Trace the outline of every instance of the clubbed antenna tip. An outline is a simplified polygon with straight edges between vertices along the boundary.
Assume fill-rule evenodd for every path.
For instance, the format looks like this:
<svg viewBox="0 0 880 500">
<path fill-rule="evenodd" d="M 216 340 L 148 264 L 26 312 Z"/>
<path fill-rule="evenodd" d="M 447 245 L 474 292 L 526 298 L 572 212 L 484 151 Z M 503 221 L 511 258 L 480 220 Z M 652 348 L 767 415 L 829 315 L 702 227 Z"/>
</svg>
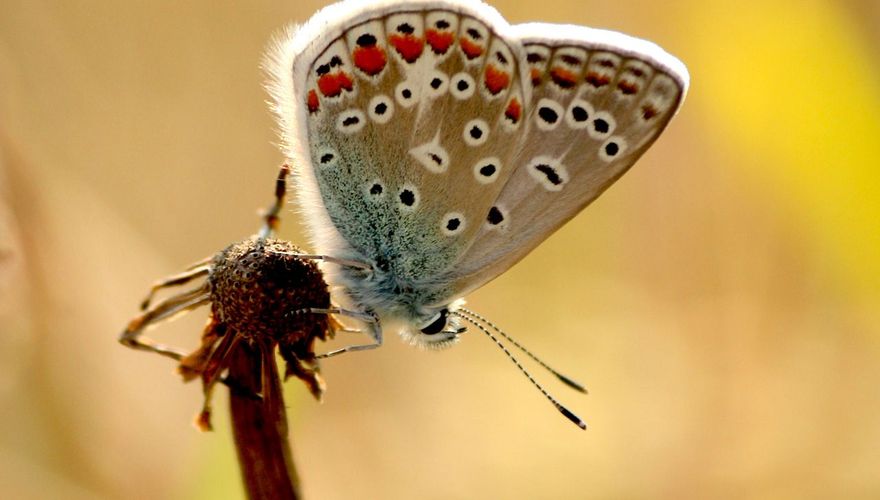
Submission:
<svg viewBox="0 0 880 500">
<path fill-rule="evenodd" d="M 549 366 L 516 341 L 493 324 L 483 317 L 467 309 L 462 308 L 452 313 L 476 327 L 490 338 L 541 393 L 567 418 L 584 431 L 587 427 L 586 423 L 562 405 L 544 389 L 498 338 L 479 322 L 483 322 L 515 346 L 553 374 L 561 381 L 570 387 L 583 393 L 588 393 L 583 385 L 561 374 Z"/>
<path fill-rule="evenodd" d="M 586 423 L 576 415 L 563 406 L 557 404 L 557 409 L 567 418 L 574 423 L 583 430 L 587 429 Z"/>
<path fill-rule="evenodd" d="M 554 375 L 561 381 L 570 387 L 576 390 L 585 394 L 589 393 L 587 389 L 583 385 L 572 379 L 568 377 L 557 372 L 554 372 Z"/>
</svg>

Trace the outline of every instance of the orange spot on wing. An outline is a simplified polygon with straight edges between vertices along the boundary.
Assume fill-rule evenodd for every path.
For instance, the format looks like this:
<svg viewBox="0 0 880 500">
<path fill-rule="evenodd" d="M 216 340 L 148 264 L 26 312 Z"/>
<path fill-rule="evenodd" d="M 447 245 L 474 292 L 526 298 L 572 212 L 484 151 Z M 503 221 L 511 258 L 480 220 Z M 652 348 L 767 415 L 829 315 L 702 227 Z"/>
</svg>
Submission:
<svg viewBox="0 0 880 500">
<path fill-rule="evenodd" d="M 642 116 L 645 121 L 649 120 L 653 118 L 658 114 L 658 110 L 650 104 L 645 104 L 647 105 L 642 106 Z"/>
<path fill-rule="evenodd" d="M 469 60 L 480 56 L 483 52 L 484 48 L 480 45 L 471 41 L 470 39 L 462 37 L 460 40 L 460 45 L 463 52 Z"/>
<path fill-rule="evenodd" d="M 452 33 L 433 30 L 426 30 L 426 38 L 427 42 L 431 47 L 433 52 L 437 54 L 445 54 L 453 42 L 454 38 Z"/>
<path fill-rule="evenodd" d="M 402 35 L 394 34 L 388 38 L 391 44 L 404 60 L 408 63 L 413 63 L 419 58 L 422 53 L 424 46 L 424 40 L 411 34 Z"/>
<path fill-rule="evenodd" d="M 487 65 L 484 77 L 484 82 L 487 88 L 492 95 L 497 95 L 503 90 L 507 88 L 510 82 L 510 74 L 500 69 L 492 64 Z"/>
<path fill-rule="evenodd" d="M 599 88 L 606 85 L 610 82 L 610 78 L 608 76 L 600 74 L 593 72 L 591 72 L 586 75 L 585 81 L 594 87 Z"/>
<path fill-rule="evenodd" d="M 319 109 L 319 102 L 317 92 L 313 89 L 308 92 L 307 101 L 307 106 L 310 113 L 316 113 Z"/>
<path fill-rule="evenodd" d="M 561 67 L 555 67 L 550 70 L 550 75 L 554 83 L 556 83 L 560 88 L 567 89 L 574 87 L 577 82 L 577 75 L 573 72 Z"/>
<path fill-rule="evenodd" d="M 513 97 L 510 101 L 505 111 L 505 116 L 509 119 L 515 124 L 520 120 L 522 112 L 522 107 L 517 98 Z"/>
<path fill-rule="evenodd" d="M 618 82 L 618 89 L 620 89 L 623 94 L 627 95 L 631 95 L 637 93 L 639 89 L 638 85 L 635 83 L 623 80 Z"/>
<path fill-rule="evenodd" d="M 536 68 L 531 68 L 530 71 L 531 80 L 533 85 L 536 86 L 540 84 L 541 83 L 542 71 Z"/>
<path fill-rule="evenodd" d="M 366 47 L 356 47 L 353 53 L 353 61 L 355 66 L 369 76 L 374 76 L 381 72 L 385 67 L 387 62 L 387 58 L 383 49 L 377 46 L 368 46 Z"/>
<path fill-rule="evenodd" d="M 335 97 L 341 94 L 342 90 L 351 91 L 353 88 L 353 80 L 350 75 L 342 71 L 331 74 L 326 74 L 320 77 L 317 82 L 321 94 L 327 97 Z"/>
</svg>

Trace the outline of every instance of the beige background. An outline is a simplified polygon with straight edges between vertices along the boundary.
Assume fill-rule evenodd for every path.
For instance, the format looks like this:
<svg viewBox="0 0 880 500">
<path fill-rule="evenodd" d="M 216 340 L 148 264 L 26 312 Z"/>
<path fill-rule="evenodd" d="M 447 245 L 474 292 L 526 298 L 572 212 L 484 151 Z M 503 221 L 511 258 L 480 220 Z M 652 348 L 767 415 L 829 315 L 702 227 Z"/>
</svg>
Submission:
<svg viewBox="0 0 880 500">
<path fill-rule="evenodd" d="M 536 371 L 551 391 L 592 426 L 583 433 L 561 418 L 488 340 L 473 331 L 454 350 L 422 353 L 391 338 L 379 352 L 347 355 L 323 364 L 329 386 L 324 405 L 315 404 L 296 380 L 287 384 L 294 449 L 308 498 L 870 498 L 880 496 L 880 230 L 878 9 L 872 1 L 669 2 L 511 1 L 494 3 L 510 21 L 545 20 L 617 29 L 656 41 L 688 63 L 694 83 L 687 104 L 661 140 L 619 184 L 511 271 L 470 297 L 469 303 L 562 370 L 590 386 L 591 396 L 576 394 Z M 148 2 L 0 0 L 0 498 L 241 498 L 227 421 L 220 416 L 214 434 L 199 434 L 189 425 L 200 404 L 199 387 L 182 385 L 168 360 L 124 349 L 114 340 L 151 282 L 256 230 L 256 209 L 268 203 L 279 156 L 258 65 L 268 38 L 288 22 L 305 20 L 322 2 Z M 154 332 L 163 341 L 194 347 L 205 315 L 203 311 Z M 302 243 L 295 216 L 287 214 L 282 235 Z"/>
</svg>

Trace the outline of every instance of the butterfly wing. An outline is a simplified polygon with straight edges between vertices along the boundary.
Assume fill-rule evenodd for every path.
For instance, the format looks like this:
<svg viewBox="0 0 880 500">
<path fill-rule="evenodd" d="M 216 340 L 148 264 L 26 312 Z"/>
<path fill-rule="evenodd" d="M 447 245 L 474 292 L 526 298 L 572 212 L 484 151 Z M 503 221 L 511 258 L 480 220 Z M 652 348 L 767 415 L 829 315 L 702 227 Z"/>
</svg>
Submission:
<svg viewBox="0 0 880 500">
<path fill-rule="evenodd" d="M 682 63 L 652 43 L 618 33 L 581 27 L 531 23 L 512 27 L 514 36 L 524 47 L 531 97 L 525 108 L 523 128 L 514 147 L 517 151 L 515 169 L 489 211 L 479 233 L 456 265 L 455 290 L 462 294 L 479 287 L 509 268 L 590 203 L 630 168 L 664 129 L 681 104 L 687 89 L 689 74 Z"/>
<path fill-rule="evenodd" d="M 535 24 L 512 27 L 493 9 L 481 3 L 456 0 L 365 3 L 350 0 L 325 8 L 279 46 L 273 62 L 275 108 L 283 128 L 288 156 L 293 160 L 300 202 L 317 252 L 369 262 L 389 280 L 383 284 L 349 279 L 344 283 L 365 305 L 381 309 L 379 302 L 441 305 L 485 283 L 513 265 L 622 175 L 657 137 L 677 109 L 687 85 L 687 74 L 682 64 L 652 44 L 613 33 L 576 27 Z"/>
<path fill-rule="evenodd" d="M 482 229 L 482 222 L 513 171 L 514 149 L 507 147 L 519 134 L 524 103 L 530 98 L 522 47 L 516 42 L 510 43 L 509 25 L 491 8 L 482 3 L 445 0 L 367 4 L 346 1 L 324 9 L 279 47 L 273 66 L 275 106 L 282 123 L 288 153 L 295 163 L 300 200 L 318 252 L 371 262 L 411 289 L 436 288 L 438 298 L 448 294 L 446 277 Z"/>
</svg>

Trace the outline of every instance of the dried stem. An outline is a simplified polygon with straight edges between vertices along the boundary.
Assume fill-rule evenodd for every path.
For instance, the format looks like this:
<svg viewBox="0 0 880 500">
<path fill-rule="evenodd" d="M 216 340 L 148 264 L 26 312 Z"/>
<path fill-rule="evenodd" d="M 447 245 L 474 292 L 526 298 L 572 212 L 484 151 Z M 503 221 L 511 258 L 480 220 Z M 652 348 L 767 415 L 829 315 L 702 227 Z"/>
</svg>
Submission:
<svg viewBox="0 0 880 500">
<path fill-rule="evenodd" d="M 229 367 L 231 419 L 240 468 L 249 499 L 300 499 L 299 478 L 292 457 L 288 434 L 287 420 L 280 379 L 274 355 L 274 345 L 256 341 L 252 346 L 243 341 L 231 355 Z"/>
<path fill-rule="evenodd" d="M 313 261 L 298 258 L 305 253 L 289 242 L 271 239 L 279 224 L 278 214 L 283 206 L 289 167 L 283 164 L 276 179 L 275 202 L 264 214 L 262 230 L 256 236 L 234 244 L 178 274 L 157 282 L 142 305 L 143 312 L 132 320 L 119 337 L 120 343 L 133 348 L 156 352 L 179 361 L 178 369 L 186 382 L 201 378 L 205 400 L 195 424 L 204 431 L 211 430 L 211 396 L 217 382 L 222 380 L 230 389 L 230 411 L 237 454 L 245 488 L 250 499 L 300 499 L 299 478 L 291 454 L 285 408 L 275 353 L 278 346 L 287 364 L 287 373 L 303 380 L 318 400 L 324 387 L 313 351 L 314 341 L 333 334 L 327 315 L 301 316 L 287 313 L 310 308 L 327 308 L 331 301 L 322 274 Z M 145 329 L 209 302 L 211 306 L 211 320 L 203 332 L 201 346 L 190 355 L 142 337 Z M 203 276 L 207 280 L 193 290 L 185 291 L 156 304 L 152 303 L 156 292 L 188 283 Z"/>
</svg>

